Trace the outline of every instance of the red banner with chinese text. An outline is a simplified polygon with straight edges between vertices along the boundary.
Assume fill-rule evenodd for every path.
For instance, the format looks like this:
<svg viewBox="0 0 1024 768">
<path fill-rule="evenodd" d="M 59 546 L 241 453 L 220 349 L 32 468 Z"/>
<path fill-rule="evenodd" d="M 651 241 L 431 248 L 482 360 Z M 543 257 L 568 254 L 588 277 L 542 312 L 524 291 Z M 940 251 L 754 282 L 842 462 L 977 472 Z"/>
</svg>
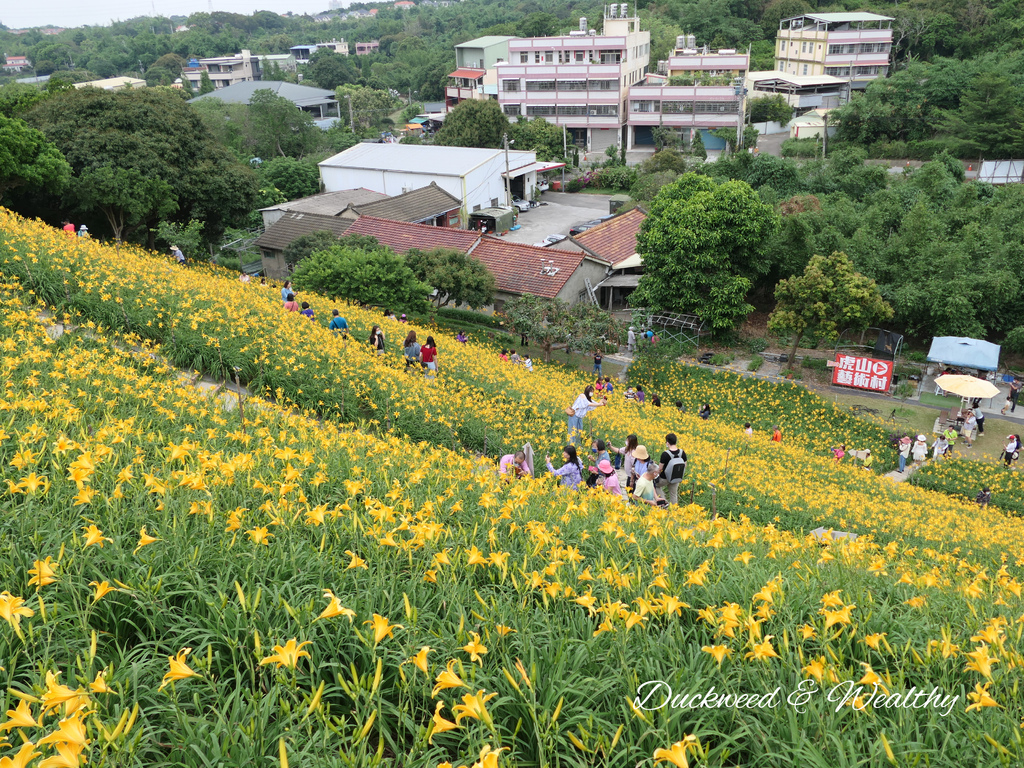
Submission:
<svg viewBox="0 0 1024 768">
<path fill-rule="evenodd" d="M 837 354 L 833 374 L 832 383 L 840 385 L 880 392 L 888 392 L 891 384 L 894 366 L 894 362 L 842 354 Z"/>
</svg>

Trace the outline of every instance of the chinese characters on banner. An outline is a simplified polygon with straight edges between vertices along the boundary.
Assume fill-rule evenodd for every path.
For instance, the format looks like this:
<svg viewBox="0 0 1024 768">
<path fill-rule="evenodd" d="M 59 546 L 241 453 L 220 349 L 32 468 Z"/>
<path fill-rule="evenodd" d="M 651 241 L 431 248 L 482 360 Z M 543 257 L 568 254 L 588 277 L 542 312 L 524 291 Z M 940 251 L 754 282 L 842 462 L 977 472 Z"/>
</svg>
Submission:
<svg viewBox="0 0 1024 768">
<path fill-rule="evenodd" d="M 842 354 L 837 354 L 832 380 L 833 384 L 847 386 L 881 392 L 889 392 L 894 366 L 894 362 Z"/>
</svg>

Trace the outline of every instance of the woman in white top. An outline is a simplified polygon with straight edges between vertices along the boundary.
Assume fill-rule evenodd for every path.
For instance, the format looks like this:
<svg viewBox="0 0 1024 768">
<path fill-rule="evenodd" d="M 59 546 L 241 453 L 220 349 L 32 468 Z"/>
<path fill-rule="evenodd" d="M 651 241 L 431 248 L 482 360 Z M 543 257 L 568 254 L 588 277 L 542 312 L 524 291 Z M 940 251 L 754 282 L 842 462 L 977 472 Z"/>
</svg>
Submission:
<svg viewBox="0 0 1024 768">
<path fill-rule="evenodd" d="M 594 391 L 594 385 L 588 385 L 576 399 L 571 408 L 573 415 L 568 416 L 568 430 L 570 443 L 575 444 L 577 440 L 577 434 L 583 432 L 583 420 L 593 409 L 606 405 L 607 397 L 597 402 L 591 398 Z"/>
<path fill-rule="evenodd" d="M 924 435 L 918 435 L 916 440 L 912 448 L 912 455 L 914 462 L 918 465 L 922 464 L 927 457 L 928 450 L 928 446 Z"/>
<path fill-rule="evenodd" d="M 973 410 L 968 410 L 966 416 L 964 423 L 961 430 L 961 436 L 963 437 L 968 448 L 971 448 L 977 427 L 978 422 Z"/>
</svg>

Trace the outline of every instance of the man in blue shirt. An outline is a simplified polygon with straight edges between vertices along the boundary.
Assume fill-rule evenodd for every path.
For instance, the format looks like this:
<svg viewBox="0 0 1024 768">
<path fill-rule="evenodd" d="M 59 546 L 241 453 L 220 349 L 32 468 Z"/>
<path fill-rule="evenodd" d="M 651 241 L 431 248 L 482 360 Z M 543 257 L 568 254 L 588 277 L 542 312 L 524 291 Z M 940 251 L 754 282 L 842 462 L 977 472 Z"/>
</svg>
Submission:
<svg viewBox="0 0 1024 768">
<path fill-rule="evenodd" d="M 343 338 L 347 339 L 348 329 L 347 319 L 340 316 L 338 309 L 334 309 L 332 319 L 329 324 L 329 328 L 333 331 L 336 336 L 341 331 Z"/>
</svg>

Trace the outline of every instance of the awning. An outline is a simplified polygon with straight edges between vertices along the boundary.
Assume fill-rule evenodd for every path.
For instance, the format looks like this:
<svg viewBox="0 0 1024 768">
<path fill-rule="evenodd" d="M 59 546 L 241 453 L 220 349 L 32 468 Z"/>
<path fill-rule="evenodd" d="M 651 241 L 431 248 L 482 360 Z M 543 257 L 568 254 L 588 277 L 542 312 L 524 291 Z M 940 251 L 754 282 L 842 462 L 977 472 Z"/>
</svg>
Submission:
<svg viewBox="0 0 1024 768">
<path fill-rule="evenodd" d="M 962 337 L 935 337 L 932 342 L 927 358 L 929 361 L 944 363 L 957 366 L 989 371 L 995 371 L 998 366 L 1000 346 L 986 341 Z"/>
<path fill-rule="evenodd" d="M 450 74 L 449 77 L 455 78 L 474 79 L 478 79 L 482 77 L 486 74 L 486 70 L 471 68 L 459 68 Z"/>
<path fill-rule="evenodd" d="M 595 286 L 595 288 L 608 287 L 608 288 L 617 287 L 635 287 L 638 285 L 641 275 L 626 274 L 624 275 L 613 275 Z"/>
<path fill-rule="evenodd" d="M 613 264 L 612 267 L 615 270 L 619 270 L 635 268 L 639 268 L 643 266 L 643 258 L 637 253 L 635 253 Z"/>
<path fill-rule="evenodd" d="M 535 162 L 516 169 L 510 170 L 508 174 L 503 173 L 502 177 L 517 178 L 531 172 L 540 173 L 556 169 L 565 167 L 565 163 L 543 162 Z"/>
</svg>

